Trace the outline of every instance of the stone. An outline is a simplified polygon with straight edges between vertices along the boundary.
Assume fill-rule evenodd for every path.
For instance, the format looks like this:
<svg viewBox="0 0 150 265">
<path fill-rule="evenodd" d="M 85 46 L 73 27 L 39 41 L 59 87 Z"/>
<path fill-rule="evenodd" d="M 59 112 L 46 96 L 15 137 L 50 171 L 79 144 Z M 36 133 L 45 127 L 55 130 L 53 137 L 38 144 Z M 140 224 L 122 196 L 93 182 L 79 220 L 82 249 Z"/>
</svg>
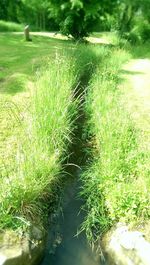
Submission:
<svg viewBox="0 0 150 265">
<path fill-rule="evenodd" d="M 8 230 L 0 234 L 0 265 L 35 265 L 39 264 L 42 258 L 43 258 L 45 246 L 45 235 L 44 230 L 40 229 L 39 228 L 34 226 L 30 226 L 30 232 L 23 236 L 18 235 L 17 232 L 12 231 Z"/>
<path fill-rule="evenodd" d="M 136 231 L 130 231 L 127 226 L 122 226 L 111 230 L 111 231 L 104 236 L 102 243 L 102 247 L 107 260 L 107 264 L 113 265 L 150 265 L 150 243 L 144 238 L 144 234 L 142 232 Z"/>
</svg>

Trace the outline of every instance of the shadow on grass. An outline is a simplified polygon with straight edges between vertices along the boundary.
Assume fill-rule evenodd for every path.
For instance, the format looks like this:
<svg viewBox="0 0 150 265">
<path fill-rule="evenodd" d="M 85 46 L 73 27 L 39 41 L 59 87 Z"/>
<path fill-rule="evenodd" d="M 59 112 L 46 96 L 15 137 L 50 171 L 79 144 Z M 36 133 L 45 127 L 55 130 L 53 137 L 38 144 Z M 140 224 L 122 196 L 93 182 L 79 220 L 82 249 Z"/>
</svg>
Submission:
<svg viewBox="0 0 150 265">
<path fill-rule="evenodd" d="M 0 93 L 5 94 L 15 95 L 16 93 L 20 93 L 26 90 L 26 79 L 23 75 L 15 74 L 16 75 L 12 76 L 9 78 L 8 79 L 4 78 L 0 79 Z"/>
<path fill-rule="evenodd" d="M 143 75 L 144 73 L 143 72 L 135 71 L 131 71 L 122 69 L 120 72 L 120 74 L 127 75 Z"/>
<path fill-rule="evenodd" d="M 125 82 L 128 78 L 128 76 L 131 77 L 129 76 L 143 75 L 144 73 L 143 72 L 133 71 L 132 71 L 121 69 L 118 74 L 118 78 L 117 76 L 118 81 L 118 85 L 120 85 Z"/>
</svg>

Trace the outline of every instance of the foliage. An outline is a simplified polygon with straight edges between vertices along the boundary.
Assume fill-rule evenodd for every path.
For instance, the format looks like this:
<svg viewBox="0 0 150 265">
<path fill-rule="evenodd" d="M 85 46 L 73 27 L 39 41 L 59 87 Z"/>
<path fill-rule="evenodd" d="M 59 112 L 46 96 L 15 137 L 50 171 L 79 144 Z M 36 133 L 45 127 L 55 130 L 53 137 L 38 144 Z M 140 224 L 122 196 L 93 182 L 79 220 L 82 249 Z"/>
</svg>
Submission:
<svg viewBox="0 0 150 265">
<path fill-rule="evenodd" d="M 145 41 L 149 39 L 150 30 L 149 27 L 150 18 L 149 15 L 150 0 L 146 0 L 142 1 L 134 0 L 135 1 L 124 0 L 119 6 L 118 12 L 119 11 L 118 27 L 122 36 L 127 38 L 132 42 L 134 43 L 140 41 Z"/>
<path fill-rule="evenodd" d="M 17 14 L 18 12 L 18 8 L 20 8 L 20 6 L 21 2 L 16 0 L 1 0 L 0 3 L 0 19 L 5 20 L 11 21 L 18 22 L 18 18 Z"/>
<path fill-rule="evenodd" d="M 0 20 L 0 32 L 19 32 L 23 31 L 23 25 L 12 22 L 8 22 Z"/>
<path fill-rule="evenodd" d="M 68 35 L 72 35 L 75 39 L 79 39 L 84 37 L 88 35 L 91 31 L 115 30 L 119 30 L 122 36 L 126 33 L 131 31 L 134 25 L 134 18 L 140 15 L 149 23 L 150 21 L 149 8 L 150 4 L 150 0 L 132 0 L 134 1 L 126 0 L 121 1 L 113 0 L 100 0 L 102 1 L 94 0 L 95 1 L 89 0 L 57 0 L 59 1 L 51 0 L 38 1 L 34 0 L 0 0 L 0 19 L 2 20 L 11 21 L 19 23 L 31 24 L 31 26 L 37 29 L 44 30 L 61 30 L 64 34 Z"/>
<path fill-rule="evenodd" d="M 86 131 L 88 139 L 91 139 L 91 144 L 93 148 L 91 151 L 92 158 L 90 168 L 88 163 L 87 170 L 81 176 L 81 180 L 83 185 L 81 194 L 83 195 L 86 201 L 85 209 L 87 213 L 81 230 L 86 230 L 87 236 L 90 241 L 98 239 L 100 235 L 108 230 L 115 222 L 134 222 L 149 218 L 150 214 L 149 210 L 147 206 L 149 201 L 149 192 L 147 186 L 148 173 L 147 154 L 143 154 L 138 145 L 140 137 L 141 137 L 124 105 L 125 97 L 121 89 L 118 88 L 119 76 L 118 74 L 122 65 L 129 57 L 128 53 L 121 50 L 114 50 L 112 54 L 106 52 L 102 63 L 99 64 L 95 74 L 91 80 L 86 100 L 85 110 L 88 115 Z"/>
<path fill-rule="evenodd" d="M 33 1 L 25 0 L 19 0 L 21 1 L 15 0 L 1 0 L 0 3 L 0 18 L 1 20 L 17 22 L 17 23 L 30 24 L 32 28 L 34 28 L 37 30 L 53 29 L 54 30 L 59 28 L 57 26 L 54 21 L 55 20 L 49 19 L 48 12 L 49 1 L 37 1 L 31 0 Z"/>
<path fill-rule="evenodd" d="M 24 6 L 24 8 L 28 8 L 29 12 L 30 13 L 32 12 L 34 15 L 34 22 L 36 26 L 36 28 L 44 29 L 45 31 L 48 21 L 48 13 L 49 1 L 45 0 L 44 1 L 40 0 L 36 1 L 37 0 L 22 0 L 22 2 Z M 29 15 L 28 17 L 29 21 L 30 21 Z M 30 12 L 30 9 L 32 11 Z"/>
<path fill-rule="evenodd" d="M 65 34 L 67 35 L 71 34 L 75 39 L 79 39 L 84 37 L 88 35 L 93 29 L 99 20 L 104 20 L 106 13 L 112 13 L 112 11 L 116 2 L 115 0 L 111 1 L 104 1 L 106 0 L 101 1 L 101 3 L 97 0 L 92 1 L 78 0 L 66 1 L 68 0 L 61 0 L 57 1 L 51 0 L 50 15 L 55 18 L 57 22 L 60 26 L 61 31 Z"/>
</svg>

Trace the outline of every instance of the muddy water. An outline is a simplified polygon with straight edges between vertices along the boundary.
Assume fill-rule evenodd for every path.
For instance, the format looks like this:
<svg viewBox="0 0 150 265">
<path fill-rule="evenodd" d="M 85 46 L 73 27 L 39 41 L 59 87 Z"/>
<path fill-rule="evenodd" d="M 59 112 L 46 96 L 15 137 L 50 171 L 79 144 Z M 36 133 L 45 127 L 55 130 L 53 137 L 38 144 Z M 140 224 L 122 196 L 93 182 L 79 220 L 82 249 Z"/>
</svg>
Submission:
<svg viewBox="0 0 150 265">
<path fill-rule="evenodd" d="M 86 239 L 86 237 L 83 233 L 77 236 L 78 229 L 82 222 L 84 217 L 82 212 L 80 210 L 83 202 L 75 196 L 78 194 L 79 185 L 77 181 L 73 181 L 66 190 L 65 193 L 63 207 L 63 214 L 59 218 L 58 222 L 61 229 L 61 234 L 62 240 L 60 245 L 56 249 L 55 253 L 51 255 L 50 243 L 47 247 L 46 256 L 41 265 L 96 265 L 105 264 L 100 261 L 100 256 L 92 251 Z"/>
</svg>

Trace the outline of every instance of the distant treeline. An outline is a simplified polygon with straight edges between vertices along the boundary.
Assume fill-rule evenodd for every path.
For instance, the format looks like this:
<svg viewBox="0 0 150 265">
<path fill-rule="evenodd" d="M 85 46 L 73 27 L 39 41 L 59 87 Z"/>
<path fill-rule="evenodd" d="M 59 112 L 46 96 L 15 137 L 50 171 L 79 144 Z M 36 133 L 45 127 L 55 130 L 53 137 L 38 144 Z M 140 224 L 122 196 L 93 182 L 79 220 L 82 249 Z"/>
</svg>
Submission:
<svg viewBox="0 0 150 265">
<path fill-rule="evenodd" d="M 110 31 L 114 30 L 119 32 L 123 36 L 129 38 L 132 42 L 150 39 L 150 0 L 100 0 L 50 0 L 0 0 L 0 20 L 11 21 L 26 24 L 30 24 L 33 28 L 41 30 L 60 30 L 67 35 L 71 34 L 75 38 L 82 38 L 92 31 Z"/>
<path fill-rule="evenodd" d="M 0 20 L 10 21 L 18 23 L 26 24 L 30 24 L 33 29 L 44 30 L 58 30 L 59 28 L 58 24 L 57 24 L 53 18 L 49 16 L 49 11 L 48 6 L 44 5 L 46 1 L 34 0 L 6 0 L 0 0 Z"/>
</svg>

